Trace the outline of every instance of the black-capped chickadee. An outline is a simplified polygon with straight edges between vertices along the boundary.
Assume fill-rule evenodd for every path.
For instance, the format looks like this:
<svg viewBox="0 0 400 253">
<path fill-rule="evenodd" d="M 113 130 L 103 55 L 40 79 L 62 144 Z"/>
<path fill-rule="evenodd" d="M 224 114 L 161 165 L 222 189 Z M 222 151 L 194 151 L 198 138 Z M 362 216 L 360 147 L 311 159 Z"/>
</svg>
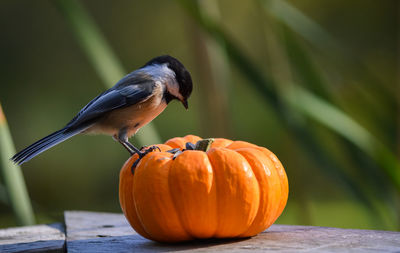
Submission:
<svg viewBox="0 0 400 253">
<path fill-rule="evenodd" d="M 192 91 L 192 80 L 190 74 L 180 61 L 170 56 L 166 55 L 154 58 L 139 69 L 132 72 L 124 77 L 111 88 L 102 93 L 91 101 L 63 128 L 34 143 L 13 156 L 11 160 L 18 164 L 23 164 L 39 154 L 56 145 L 80 133 L 101 133 L 111 135 L 114 139 L 120 143 L 132 154 L 137 153 L 141 159 L 147 152 L 142 152 L 129 142 L 128 138 L 135 134 L 139 129 L 151 121 L 156 117 L 165 109 L 169 102 L 175 99 L 181 101 L 185 108 L 188 109 L 188 99 Z"/>
</svg>

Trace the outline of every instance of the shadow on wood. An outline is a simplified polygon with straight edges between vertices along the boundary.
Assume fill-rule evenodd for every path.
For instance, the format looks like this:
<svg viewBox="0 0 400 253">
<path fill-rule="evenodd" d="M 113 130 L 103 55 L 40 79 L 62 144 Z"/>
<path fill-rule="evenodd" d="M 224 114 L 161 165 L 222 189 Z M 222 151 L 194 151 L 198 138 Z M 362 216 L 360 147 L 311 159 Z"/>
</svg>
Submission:
<svg viewBox="0 0 400 253">
<path fill-rule="evenodd" d="M 237 247 L 231 246 L 228 244 L 234 244 L 241 241 L 245 241 L 246 240 L 223 239 L 217 240 L 219 239 L 201 240 L 181 243 L 167 244 L 155 242 L 146 239 L 136 234 L 134 235 L 112 237 L 106 237 L 101 235 L 97 238 L 81 240 L 76 240 L 69 242 L 67 248 L 69 252 L 161 252 L 184 251 L 203 251 L 215 250 L 214 246 L 221 246 L 225 249 L 229 248 L 232 249 Z"/>
<path fill-rule="evenodd" d="M 361 252 L 365 251 L 392 252 L 400 251 L 400 233 L 387 231 L 356 230 L 320 227 L 304 226 L 274 225 L 267 230 L 254 237 L 246 239 L 228 239 L 222 240 L 214 239 L 172 244 L 164 244 L 151 241 L 139 236 L 130 226 L 122 214 L 116 214 L 73 211 L 65 213 L 68 252 L 168 252 L 172 251 L 187 252 L 206 252 L 210 251 L 227 252 L 241 252 L 250 250 L 256 252 L 274 251 L 279 252 L 339 252 L 350 251 Z"/>
<path fill-rule="evenodd" d="M 65 232 L 62 224 L 44 225 L 4 229 L 0 230 L 0 252 L 94 252 L 98 253 L 105 252 L 189 252 L 241 252 L 245 251 L 258 252 L 272 251 L 277 252 L 394 252 L 400 252 L 400 233 L 387 231 L 359 230 L 306 226 L 272 225 L 269 229 L 252 238 L 242 239 L 218 239 L 200 240 L 182 243 L 164 244 L 151 241 L 139 236 L 130 226 L 122 214 L 75 211 L 67 211 L 65 215 Z"/>
</svg>

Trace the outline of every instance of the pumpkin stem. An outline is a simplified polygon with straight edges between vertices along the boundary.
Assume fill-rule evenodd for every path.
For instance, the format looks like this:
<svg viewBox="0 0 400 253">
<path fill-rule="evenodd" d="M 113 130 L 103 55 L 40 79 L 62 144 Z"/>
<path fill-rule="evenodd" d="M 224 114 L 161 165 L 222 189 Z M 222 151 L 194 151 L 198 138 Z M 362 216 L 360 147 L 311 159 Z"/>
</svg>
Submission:
<svg viewBox="0 0 400 253">
<path fill-rule="evenodd" d="M 213 138 L 209 138 L 207 139 L 203 139 L 198 141 L 195 145 L 195 146 L 194 150 L 198 150 L 206 152 L 210 149 L 211 146 L 214 141 L 214 139 Z"/>
</svg>

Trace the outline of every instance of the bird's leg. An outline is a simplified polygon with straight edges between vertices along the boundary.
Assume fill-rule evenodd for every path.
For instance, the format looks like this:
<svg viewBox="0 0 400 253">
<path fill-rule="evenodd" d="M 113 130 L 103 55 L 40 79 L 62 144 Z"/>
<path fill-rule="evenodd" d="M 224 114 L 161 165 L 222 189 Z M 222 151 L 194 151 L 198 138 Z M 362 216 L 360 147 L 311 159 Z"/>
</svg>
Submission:
<svg viewBox="0 0 400 253">
<path fill-rule="evenodd" d="M 152 146 L 148 148 L 144 151 L 143 152 L 138 150 L 136 153 L 139 155 L 139 159 L 136 160 L 133 164 L 131 168 L 132 172 L 133 173 L 134 173 L 134 169 L 142 158 L 147 154 L 157 149 L 161 152 L 161 149 L 157 146 Z M 136 149 L 137 148 L 132 145 L 132 144 L 128 142 L 129 146 L 130 144 L 132 148 Z"/>
<path fill-rule="evenodd" d="M 118 143 L 119 142 L 130 152 L 131 156 L 135 154 L 138 154 L 139 158 L 132 164 L 131 169 L 132 174 L 134 174 L 134 170 L 141 159 L 145 156 L 146 152 L 142 152 L 139 150 L 132 144 L 127 140 L 124 140 L 118 139 Z"/>
<path fill-rule="evenodd" d="M 140 149 L 140 151 L 141 151 L 145 149 L 146 151 L 149 150 L 148 152 L 149 152 L 153 151 L 157 149 L 161 152 L 161 149 L 157 146 L 154 145 L 150 147 L 146 146 L 142 146 Z"/>
<path fill-rule="evenodd" d="M 146 154 L 155 150 L 156 149 L 157 149 L 161 152 L 160 148 L 156 146 L 153 146 L 142 152 L 132 144 L 128 141 L 128 138 L 126 134 L 126 129 L 121 129 L 118 134 L 119 135 L 114 135 L 113 138 L 123 145 L 128 151 L 131 155 L 138 154 L 139 158 L 134 162 L 131 168 L 132 174 L 134 173 L 134 170 L 139 162 Z"/>
<path fill-rule="evenodd" d="M 142 152 L 138 149 L 132 144 L 128 141 L 128 137 L 127 132 L 128 134 L 128 128 L 126 127 L 119 129 L 118 134 L 113 134 L 113 139 L 117 141 L 126 148 L 131 155 L 134 155 L 136 152 L 139 156 L 139 157 L 143 156 Z"/>
<path fill-rule="evenodd" d="M 155 151 L 157 149 L 160 153 L 161 151 L 161 149 L 157 146 L 154 145 L 154 146 L 149 147 L 144 151 L 146 154 L 150 152 Z"/>
<path fill-rule="evenodd" d="M 117 138 L 119 137 L 115 135 L 114 134 L 113 139 L 117 141 L 132 155 L 135 155 L 133 154 L 137 153 L 136 148 L 131 144 L 127 141 L 121 140 L 123 139 Z"/>
<path fill-rule="evenodd" d="M 134 150 L 129 147 L 131 146 L 128 146 L 125 142 L 119 141 L 120 144 L 123 145 L 124 148 L 132 155 L 134 155 L 136 152 Z"/>
<path fill-rule="evenodd" d="M 138 149 L 132 144 L 127 140 L 125 140 L 124 142 L 123 140 L 123 145 L 125 145 L 130 149 L 134 151 L 133 154 L 135 153 L 139 155 L 139 157 L 140 157 L 144 156 L 144 152 L 142 152 Z"/>
</svg>

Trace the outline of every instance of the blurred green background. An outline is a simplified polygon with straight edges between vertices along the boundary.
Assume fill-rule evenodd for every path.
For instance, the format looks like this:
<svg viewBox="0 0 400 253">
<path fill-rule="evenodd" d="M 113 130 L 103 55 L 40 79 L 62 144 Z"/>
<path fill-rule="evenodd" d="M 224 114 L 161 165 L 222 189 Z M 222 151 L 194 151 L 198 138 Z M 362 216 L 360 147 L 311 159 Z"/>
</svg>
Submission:
<svg viewBox="0 0 400 253">
<path fill-rule="evenodd" d="M 188 112 L 178 103 L 173 103 L 147 128 L 131 139 L 137 145 L 149 145 L 159 137 L 163 142 L 172 137 L 194 134 L 204 137 L 221 137 L 252 142 L 271 149 L 284 164 L 289 180 L 290 191 L 288 204 L 277 223 L 393 230 L 400 230 L 400 149 L 398 57 L 397 39 L 400 7 L 397 0 L 356 0 L 300 1 L 266 0 L 234 1 L 222 0 L 132 1 L 128 0 L 112 1 L 87 0 L 83 1 L 17 1 L 5 0 L 0 5 L 1 40 L 0 99 L 16 149 L 20 149 L 64 126 L 86 103 L 127 73 L 141 66 L 150 59 L 161 54 L 169 54 L 181 60 L 192 74 L 194 89 Z M 118 178 L 120 169 L 129 154 L 108 136 L 77 136 L 53 148 L 21 166 L 37 223 L 60 221 L 64 210 L 86 210 L 120 212 L 118 200 Z M 0 228 L 21 224 L 13 213 L 2 174 L 0 188 Z M 3 157 L 3 168 L 10 162 Z"/>
</svg>

